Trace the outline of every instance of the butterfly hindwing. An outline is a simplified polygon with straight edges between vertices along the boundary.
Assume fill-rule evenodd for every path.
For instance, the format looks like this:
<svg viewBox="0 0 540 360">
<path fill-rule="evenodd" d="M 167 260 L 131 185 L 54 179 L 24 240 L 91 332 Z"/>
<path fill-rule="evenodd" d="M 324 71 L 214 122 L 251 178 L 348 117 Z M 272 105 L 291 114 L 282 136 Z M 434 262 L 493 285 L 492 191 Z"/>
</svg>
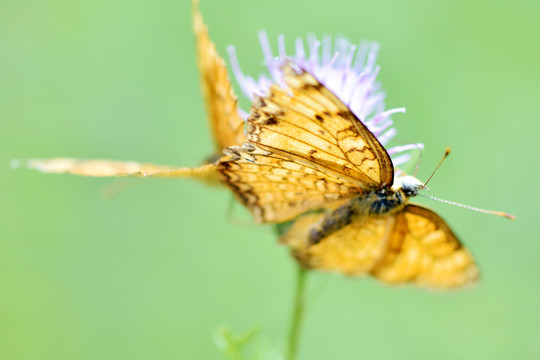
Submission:
<svg viewBox="0 0 540 360">
<path fill-rule="evenodd" d="M 303 267 L 316 270 L 338 272 L 352 276 L 359 276 L 366 275 L 376 264 L 385 250 L 389 229 L 393 224 L 393 219 L 389 217 L 368 217 L 354 221 L 329 235 L 316 244 L 311 244 L 309 240 L 309 232 L 324 220 L 325 214 L 307 214 L 297 219 L 287 233 L 281 237 L 280 242 L 290 247 L 294 255 Z"/>
<path fill-rule="evenodd" d="M 257 222 L 268 222 L 275 223 L 290 220 L 308 210 L 315 208 L 357 195 L 361 189 L 352 184 L 322 172 L 315 167 L 299 163 L 281 155 L 263 150 L 254 145 L 247 143 L 240 147 L 231 147 L 226 150 L 231 155 L 222 159 L 218 164 L 219 171 L 222 175 L 222 181 L 232 189 L 238 198 L 252 213 Z"/>
<path fill-rule="evenodd" d="M 293 249 L 294 254 L 304 267 L 320 270 L 338 272 L 354 276 L 373 275 L 383 282 L 391 284 L 414 283 L 422 287 L 441 289 L 455 288 L 473 284 L 478 276 L 478 270 L 471 255 L 460 243 L 457 238 L 443 220 L 431 210 L 418 205 L 410 204 L 397 213 L 383 216 L 369 216 L 356 219 L 350 224 L 331 234 L 316 244 L 309 244 L 309 231 L 324 218 L 324 214 L 311 214 L 300 217 L 280 240 Z"/>
<path fill-rule="evenodd" d="M 307 163 L 335 176 L 354 183 L 365 189 L 372 189 L 391 185 L 393 181 L 393 168 L 391 160 L 385 149 L 376 138 L 337 97 L 314 77 L 303 69 L 294 69 L 292 64 L 288 64 L 283 67 L 284 76 L 283 81 L 287 86 L 272 85 L 267 95 L 254 101 L 248 121 L 247 135 L 249 141 L 269 151 L 276 152 L 302 163 Z"/>
</svg>

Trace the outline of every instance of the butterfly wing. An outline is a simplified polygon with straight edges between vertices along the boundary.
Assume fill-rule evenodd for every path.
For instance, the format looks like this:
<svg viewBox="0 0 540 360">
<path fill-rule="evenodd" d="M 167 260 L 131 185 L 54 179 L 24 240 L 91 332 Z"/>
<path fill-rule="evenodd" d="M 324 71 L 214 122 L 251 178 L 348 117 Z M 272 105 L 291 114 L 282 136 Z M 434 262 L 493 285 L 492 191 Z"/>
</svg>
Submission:
<svg viewBox="0 0 540 360">
<path fill-rule="evenodd" d="M 120 161 L 101 160 L 101 159 L 86 160 L 67 158 L 54 158 L 52 159 L 33 159 L 25 161 L 18 165 L 24 167 L 37 170 L 46 173 L 55 173 L 59 174 L 64 173 L 75 175 L 94 177 L 138 177 L 193 178 L 211 183 L 215 183 L 218 177 L 215 164 L 208 164 L 195 168 L 180 168 L 155 164 Z"/>
<path fill-rule="evenodd" d="M 389 156 L 380 143 L 343 103 L 311 75 L 303 70 L 293 69 L 290 64 L 283 68 L 286 88 L 275 85 L 271 87 L 267 96 L 258 98 L 254 101 L 248 121 L 247 133 L 249 144 L 255 152 L 251 153 L 246 146 L 226 149 L 232 155 L 218 163 L 218 169 L 224 176 L 224 181 L 251 211 L 258 222 L 280 222 L 289 220 L 309 210 L 324 207 L 334 201 L 351 197 L 391 185 L 393 181 L 393 167 Z"/>
<path fill-rule="evenodd" d="M 197 61 L 199 68 L 202 88 L 216 146 L 216 152 L 220 153 L 225 147 L 245 142 L 244 123 L 237 111 L 237 101 L 228 78 L 224 61 L 217 53 L 215 46 L 209 39 L 207 28 L 198 9 L 198 0 L 193 0 L 193 19 L 196 44 Z M 87 160 L 64 158 L 55 158 L 53 159 L 34 159 L 23 162 L 22 166 L 48 173 L 66 173 L 77 175 L 95 177 L 125 177 L 129 176 L 146 177 L 194 178 L 212 184 L 219 184 L 219 176 L 213 163 L 194 168 L 182 168 L 144 163 L 102 160 L 101 159 Z"/>
<path fill-rule="evenodd" d="M 378 188 L 382 186 L 392 186 L 394 171 L 390 156 L 376 138 L 349 109 L 345 104 L 308 72 L 289 63 L 283 67 L 283 81 L 287 86 L 282 87 L 276 84 L 271 87 L 267 96 L 255 99 L 248 120 L 247 136 L 250 142 L 258 145 L 265 150 L 281 154 L 302 163 L 307 163 L 335 176 L 357 184 L 360 188 L 369 189 Z"/>
<path fill-rule="evenodd" d="M 307 215 L 298 219 L 280 241 L 293 248 L 293 253 L 303 266 L 319 270 L 338 272 L 353 276 L 360 276 L 370 274 L 382 281 L 391 284 L 414 283 L 422 287 L 442 289 L 456 288 L 472 284 L 478 279 L 478 270 L 471 255 L 460 243 L 457 238 L 443 220 L 431 210 L 417 205 L 407 205 L 404 210 L 394 214 L 385 216 L 371 216 L 357 219 L 350 224 L 335 232 L 314 245 L 310 245 L 308 239 L 309 231 L 324 218 L 324 214 Z"/>
<path fill-rule="evenodd" d="M 350 183 L 322 172 L 309 164 L 303 164 L 276 153 L 265 151 L 251 144 L 247 143 L 240 147 L 230 147 L 225 151 L 230 155 L 223 158 L 218 164 L 218 169 L 222 176 L 222 181 L 232 189 L 236 196 L 252 213 L 257 222 L 276 223 L 290 220 L 310 209 L 317 208 L 327 204 L 331 204 L 345 198 L 349 198 L 358 194 L 361 189 Z"/>
<path fill-rule="evenodd" d="M 387 236 L 394 222 L 393 217 L 372 217 L 359 219 L 329 235 L 316 244 L 312 245 L 309 240 L 309 232 L 324 219 L 325 214 L 307 214 L 297 219 L 287 233 L 281 237 L 280 242 L 288 246 L 293 250 L 293 254 L 303 267 L 316 270 L 338 272 L 352 276 L 360 276 L 368 274 L 374 267 L 385 250 Z"/>
<path fill-rule="evenodd" d="M 395 215 L 396 224 L 389 238 L 386 252 L 372 272 L 374 276 L 387 283 L 401 283 L 409 281 L 413 281 L 420 286 L 432 288 L 453 288 L 473 284 L 478 278 L 479 272 L 472 256 L 467 249 L 463 247 L 455 235 L 442 218 L 432 211 L 422 206 L 410 204 L 406 206 L 405 210 Z"/>
<path fill-rule="evenodd" d="M 193 0 L 193 23 L 196 40 L 196 57 L 199 70 L 201 85 L 211 129 L 214 138 L 216 149 L 216 153 L 220 154 L 223 149 L 229 146 L 239 145 L 246 141 L 244 132 L 245 122 L 239 115 L 237 107 L 237 98 L 233 91 L 227 72 L 226 66 L 224 61 L 218 54 L 215 46 L 209 37 L 207 28 L 198 9 L 198 0 Z"/>
</svg>

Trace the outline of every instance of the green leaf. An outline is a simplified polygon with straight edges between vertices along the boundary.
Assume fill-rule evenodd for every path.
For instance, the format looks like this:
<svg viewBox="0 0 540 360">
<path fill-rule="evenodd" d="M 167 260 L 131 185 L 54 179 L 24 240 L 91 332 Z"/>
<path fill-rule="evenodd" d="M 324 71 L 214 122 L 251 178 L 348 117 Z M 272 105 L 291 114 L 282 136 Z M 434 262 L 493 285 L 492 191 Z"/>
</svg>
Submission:
<svg viewBox="0 0 540 360">
<path fill-rule="evenodd" d="M 260 332 L 261 328 L 260 325 L 242 334 L 235 334 L 226 326 L 220 326 L 214 333 L 214 342 L 217 348 L 231 360 L 246 360 L 245 353 L 255 336 Z"/>
</svg>

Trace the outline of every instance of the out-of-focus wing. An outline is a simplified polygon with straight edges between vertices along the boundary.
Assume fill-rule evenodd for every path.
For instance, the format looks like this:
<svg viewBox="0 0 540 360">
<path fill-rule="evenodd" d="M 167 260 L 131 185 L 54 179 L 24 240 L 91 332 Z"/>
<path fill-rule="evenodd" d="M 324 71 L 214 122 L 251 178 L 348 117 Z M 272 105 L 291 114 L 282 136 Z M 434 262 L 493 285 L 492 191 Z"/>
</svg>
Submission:
<svg viewBox="0 0 540 360">
<path fill-rule="evenodd" d="M 237 107 L 238 102 L 231 85 L 224 60 L 219 55 L 214 44 L 209 37 L 207 28 L 200 13 L 198 6 L 198 0 L 194 0 L 192 13 L 194 30 L 196 41 L 196 55 L 199 71 L 202 90 L 209 119 L 209 124 L 214 138 L 216 154 L 221 154 L 222 150 L 228 146 L 239 145 L 246 141 L 246 137 L 244 132 L 245 122 L 239 115 Z"/>
<path fill-rule="evenodd" d="M 217 182 L 218 175 L 214 164 L 207 164 L 197 168 L 177 167 L 127 161 L 114 161 L 98 159 L 87 160 L 68 158 L 55 158 L 51 159 L 35 159 L 14 162 L 15 167 L 24 167 L 37 170 L 46 173 L 68 174 L 93 177 L 150 177 L 173 178 L 193 178 L 208 182 Z"/>
<path fill-rule="evenodd" d="M 281 242 L 291 247 L 294 255 L 304 267 L 318 270 L 338 272 L 353 276 L 373 275 L 384 283 L 393 284 L 411 283 L 423 287 L 437 289 L 452 289 L 474 284 L 478 278 L 479 272 L 470 253 L 464 248 L 448 226 L 436 213 L 422 206 L 409 204 L 399 213 L 383 216 L 369 216 L 356 219 L 350 224 L 331 234 L 316 244 L 309 244 L 309 231 L 324 218 L 324 214 L 310 214 L 299 218 L 282 238 Z"/>
</svg>

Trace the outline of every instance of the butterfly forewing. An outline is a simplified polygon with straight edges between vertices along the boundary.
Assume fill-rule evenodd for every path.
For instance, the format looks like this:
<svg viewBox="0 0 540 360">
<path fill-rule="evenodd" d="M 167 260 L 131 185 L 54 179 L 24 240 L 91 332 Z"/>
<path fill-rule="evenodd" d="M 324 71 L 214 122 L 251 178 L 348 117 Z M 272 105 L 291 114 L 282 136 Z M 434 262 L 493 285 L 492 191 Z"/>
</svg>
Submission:
<svg viewBox="0 0 540 360">
<path fill-rule="evenodd" d="M 207 28 L 198 9 L 198 1 L 194 1 L 193 8 L 193 22 L 196 39 L 196 54 L 200 77 L 202 90 L 205 102 L 211 130 L 215 141 L 216 153 L 220 154 L 223 149 L 229 146 L 238 145 L 246 141 L 244 130 L 245 121 L 239 116 L 237 108 L 238 104 L 237 98 L 233 91 L 228 75 L 226 66 L 224 61 L 219 55 L 214 44 L 209 37 Z"/>
<path fill-rule="evenodd" d="M 26 161 L 23 165 L 28 168 L 37 170 L 46 173 L 55 173 L 60 174 L 65 173 L 75 175 L 94 177 L 161 177 L 180 178 L 189 177 L 208 182 L 213 183 L 219 178 L 214 164 L 209 164 L 196 168 L 176 167 L 146 163 L 141 163 L 129 161 L 116 161 L 96 159 L 87 160 L 68 158 L 54 158 L 52 159 L 34 159 Z"/>
<path fill-rule="evenodd" d="M 209 38 L 207 28 L 198 9 L 198 0 L 193 0 L 193 23 L 196 41 L 197 62 L 199 69 L 203 92 L 215 144 L 215 152 L 220 154 L 225 147 L 240 144 L 246 140 L 244 132 L 244 122 L 238 114 L 237 105 L 237 99 L 233 92 L 227 73 L 224 61 L 217 53 L 215 46 Z M 147 177 L 193 178 L 212 184 L 219 184 L 220 177 L 217 172 L 214 164 L 203 165 L 197 168 L 176 167 L 134 162 L 115 161 L 98 159 L 88 160 L 65 158 L 56 158 L 54 159 L 34 159 L 26 161 L 20 165 L 47 173 L 67 173 L 77 175 L 96 177 L 122 177 L 126 176 Z"/>
<path fill-rule="evenodd" d="M 386 252 L 384 256 L 372 272 L 378 278 L 389 283 L 401 283 L 409 281 L 413 281 L 422 286 L 432 288 L 452 288 L 472 284 L 477 280 L 479 272 L 469 251 L 463 247 L 448 225 L 434 212 L 422 206 L 410 204 L 401 212 L 395 215 L 396 223 L 392 231 Z"/>
<path fill-rule="evenodd" d="M 254 101 L 248 121 L 247 137 L 250 142 L 257 144 L 266 150 L 282 154 L 303 163 L 308 163 L 339 178 L 352 182 L 365 189 L 372 189 L 391 185 L 393 181 L 393 167 L 390 157 L 376 138 L 337 97 L 309 73 L 301 69 L 293 69 L 293 65 L 289 64 L 283 67 L 285 87 L 274 85 L 270 88 L 268 95 Z"/>
<path fill-rule="evenodd" d="M 295 255 L 305 267 L 325 271 L 334 271 L 354 276 L 373 275 L 382 281 L 390 284 L 415 283 L 420 286 L 439 289 L 455 288 L 473 284 L 478 276 L 478 270 L 470 253 L 464 248 L 444 221 L 431 210 L 417 205 L 407 205 L 403 210 L 391 215 L 359 217 L 350 224 L 326 237 L 316 244 L 309 244 L 309 231 L 323 219 L 323 215 L 306 215 L 298 219 L 287 233 L 282 237 L 281 241 L 291 247 Z"/>
<path fill-rule="evenodd" d="M 229 152 L 235 150 L 237 155 L 223 158 L 218 164 L 218 169 L 222 175 L 222 179 L 235 193 L 237 197 L 252 213 L 257 222 L 267 222 L 276 223 L 290 220 L 310 209 L 318 208 L 345 198 L 349 198 L 358 194 L 361 189 L 351 183 L 345 182 L 338 178 L 329 175 L 321 171 L 316 167 L 296 162 L 285 156 L 263 150 L 251 144 L 248 148 L 242 147 L 229 148 Z"/>
</svg>

